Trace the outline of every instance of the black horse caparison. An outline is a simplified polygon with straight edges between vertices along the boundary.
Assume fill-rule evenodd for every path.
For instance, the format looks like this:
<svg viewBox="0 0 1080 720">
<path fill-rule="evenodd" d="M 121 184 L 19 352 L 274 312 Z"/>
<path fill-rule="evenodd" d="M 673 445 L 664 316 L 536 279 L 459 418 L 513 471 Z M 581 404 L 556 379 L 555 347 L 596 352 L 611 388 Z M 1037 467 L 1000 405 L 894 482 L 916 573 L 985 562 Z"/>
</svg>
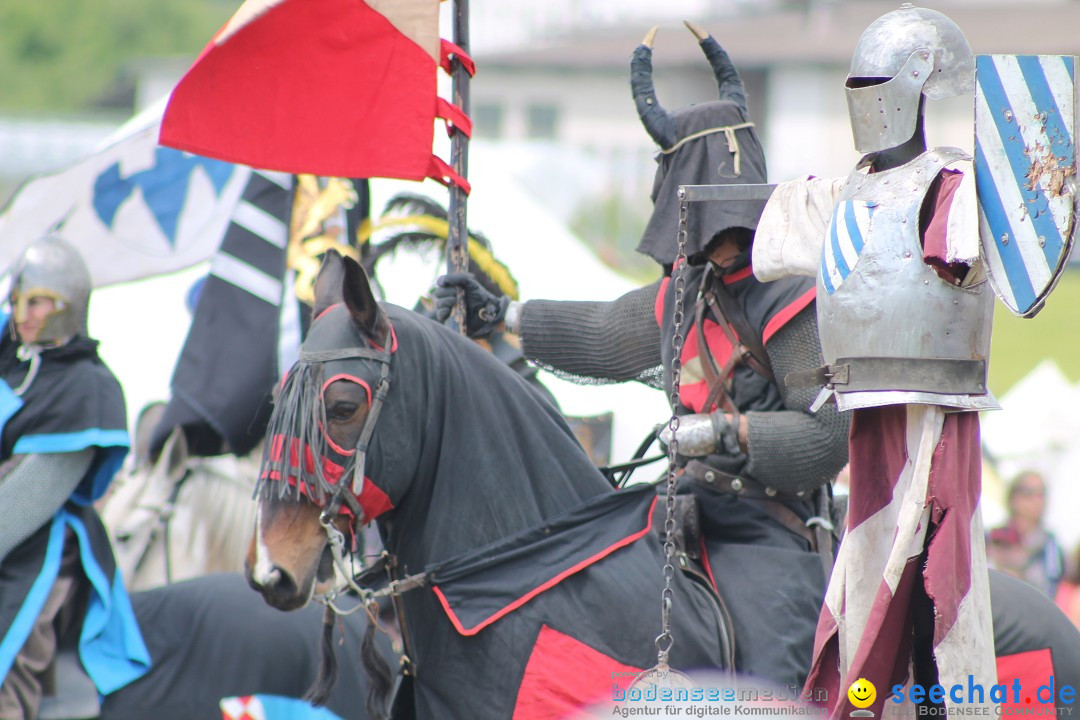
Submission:
<svg viewBox="0 0 1080 720">
<path fill-rule="evenodd" d="M 428 584 L 401 596 L 415 675 L 415 704 L 418 717 L 506 718 L 547 709 L 550 714 L 611 697 L 614 684 L 628 685 L 633 671 L 652 667 L 656 661 L 665 550 L 651 520 L 657 497 L 651 486 L 615 491 L 589 460 L 558 413 L 503 364 L 470 341 L 411 311 L 376 303 L 361 267 L 330 253 L 316 283 L 316 315 L 298 361 L 282 384 L 271 420 L 267 458 L 263 465 L 256 535 L 249 556 L 249 579 L 272 606 L 297 608 L 328 587 L 327 534 L 319 520 L 320 511 L 338 492 L 336 527 L 347 534 L 353 521 L 377 519 L 386 546 L 404 575 L 427 570 Z M 675 572 L 671 664 L 680 669 L 723 667 L 723 622 L 707 588 Z M 368 419 L 375 416 L 369 444 L 363 442 Z"/>
<path fill-rule="evenodd" d="M 610 700 L 640 671 L 655 665 L 665 558 L 662 540 L 652 521 L 658 497 L 650 484 L 616 491 L 590 462 L 559 414 L 515 373 L 472 342 L 416 313 L 376 302 L 361 266 L 330 252 L 317 279 L 315 318 L 298 361 L 281 385 L 270 424 L 260 482 L 256 528 L 247 559 L 248 580 L 271 605 L 286 610 L 302 607 L 334 583 L 327 532 L 319 518 L 326 511 L 333 527 L 347 537 L 357 524 L 374 520 L 401 576 L 424 573 L 424 585 L 400 594 L 413 681 L 411 702 L 418 718 L 561 717 L 591 702 Z M 1080 676 L 1080 633 L 1037 591 L 994 574 L 991 582 L 997 656 L 1046 650 L 1059 677 Z M 680 572 L 673 573 L 671 666 L 683 670 L 729 668 L 731 631 L 709 587 Z M 378 697 L 367 709 L 374 718 L 386 707 Z"/>
</svg>

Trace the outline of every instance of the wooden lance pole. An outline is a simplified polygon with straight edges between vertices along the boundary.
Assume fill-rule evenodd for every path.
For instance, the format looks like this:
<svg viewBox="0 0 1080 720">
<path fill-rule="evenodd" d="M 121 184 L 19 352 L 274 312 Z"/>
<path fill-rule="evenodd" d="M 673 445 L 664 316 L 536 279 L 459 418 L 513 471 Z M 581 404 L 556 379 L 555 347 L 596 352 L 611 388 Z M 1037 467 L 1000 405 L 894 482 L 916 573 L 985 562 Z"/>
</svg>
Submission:
<svg viewBox="0 0 1080 720">
<path fill-rule="evenodd" d="M 467 196 L 464 190 L 455 184 L 451 184 L 449 194 L 447 256 L 448 272 L 463 272 L 467 270 Z M 469 89 L 470 77 L 461 58 L 454 57 L 452 67 L 452 102 L 467 116 L 471 115 Z M 469 0 L 453 0 L 453 41 L 464 53 L 469 54 Z M 451 167 L 462 178 L 468 178 L 468 138 L 460 128 L 454 127 L 451 138 Z M 465 310 L 464 291 L 459 288 L 455 317 L 461 333 L 465 333 Z"/>
</svg>

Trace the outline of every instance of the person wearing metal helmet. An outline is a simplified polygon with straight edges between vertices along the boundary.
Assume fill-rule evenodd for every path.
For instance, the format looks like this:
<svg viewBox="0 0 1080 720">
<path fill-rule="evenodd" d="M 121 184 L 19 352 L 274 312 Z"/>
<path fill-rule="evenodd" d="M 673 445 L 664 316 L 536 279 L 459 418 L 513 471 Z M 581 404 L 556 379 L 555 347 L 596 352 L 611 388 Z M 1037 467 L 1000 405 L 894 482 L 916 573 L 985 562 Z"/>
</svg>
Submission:
<svg viewBox="0 0 1080 720">
<path fill-rule="evenodd" d="M 817 222 L 808 223 L 807 267 L 789 269 L 817 276 L 817 313 L 825 367 L 787 378 L 790 384 L 824 385 L 818 400 L 833 399 L 841 411 L 851 415 L 849 511 L 845 539 L 833 572 L 815 643 L 815 666 L 806 685 L 828 689 L 833 718 L 846 717 L 853 709 L 845 690 L 861 678 L 880 689 L 871 710 L 880 718 L 886 696 L 880 690 L 912 681 L 925 687 L 996 683 L 983 533 L 977 506 L 981 485 L 978 411 L 998 407 L 986 387 L 993 298 L 979 254 L 978 224 L 970 156 L 957 148 L 927 146 L 923 127 L 925 102 L 974 91 L 974 56 L 960 28 L 942 13 L 906 4 L 874 21 L 858 38 L 845 87 L 855 148 L 865 154 L 847 178 L 833 182 L 806 181 L 778 187 L 762 216 L 769 228 L 787 227 L 781 218 L 804 220 L 820 208 Z M 785 232 L 776 232 L 771 239 L 782 245 Z M 770 248 L 760 249 L 763 269 Z"/>
<path fill-rule="evenodd" d="M 50 235 L 29 245 L 11 271 L 9 332 L 0 340 L 0 581 L 0 681 L 0 718 L 36 718 L 43 696 L 55 692 L 54 660 L 59 646 L 74 643 L 87 673 L 102 696 L 143 675 L 150 662 L 122 583 L 116 571 L 107 535 L 91 504 L 102 496 L 129 448 L 124 400 L 119 383 L 97 355 L 97 342 L 87 337 L 86 322 L 91 280 L 81 254 L 67 241 Z"/>
<path fill-rule="evenodd" d="M 733 619 L 737 670 L 787 687 L 805 680 L 825 581 L 822 559 L 830 563 L 833 541 L 818 501 L 827 504 L 828 484 L 846 463 L 847 420 L 831 408 L 814 415 L 808 411 L 815 392 L 788 388 L 781 382 L 786 373 L 819 362 L 820 354 L 814 308 L 815 284 L 806 277 L 765 284 L 755 280 L 749 259 L 763 200 L 694 203 L 687 219 L 686 316 L 679 401 L 680 494 L 694 497 L 700 509 L 702 535 L 690 553 L 704 556 L 704 565 Z M 658 103 L 652 81 L 652 30 L 631 59 L 631 87 L 640 118 L 660 150 L 652 195 L 654 210 L 638 248 L 665 267 L 665 278 L 609 302 L 511 301 L 489 293 L 467 274 L 440 277 L 436 297 L 439 319 L 449 318 L 459 287 L 465 291 L 468 332 L 477 336 L 503 326 L 519 334 L 526 357 L 566 378 L 588 383 L 638 381 L 672 390 L 675 289 L 671 276 L 677 255 L 678 185 L 766 182 L 765 157 L 747 112 L 744 86 L 730 58 L 713 37 L 689 24 L 713 69 L 720 98 L 669 112 Z"/>
</svg>

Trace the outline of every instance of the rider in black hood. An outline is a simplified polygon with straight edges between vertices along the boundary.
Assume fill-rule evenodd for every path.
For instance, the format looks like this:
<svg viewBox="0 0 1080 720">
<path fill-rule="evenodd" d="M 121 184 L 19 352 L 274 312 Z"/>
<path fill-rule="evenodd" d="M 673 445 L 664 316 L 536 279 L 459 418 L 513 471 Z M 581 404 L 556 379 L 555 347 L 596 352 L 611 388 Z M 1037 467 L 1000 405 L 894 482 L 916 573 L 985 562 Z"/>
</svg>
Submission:
<svg viewBox="0 0 1080 720">
<path fill-rule="evenodd" d="M 828 565 L 832 543 L 821 515 L 829 484 L 846 462 L 847 424 L 831 406 L 808 412 L 816 391 L 784 387 L 787 372 L 816 366 L 820 358 L 812 278 L 793 278 L 767 284 L 757 281 L 750 266 L 750 251 L 763 200 L 688 203 L 682 365 L 679 402 L 680 493 L 695 495 L 700 509 L 705 566 L 734 620 L 737 670 L 785 685 L 801 684 L 809 668 L 815 628 L 826 580 L 821 557 Z M 630 60 L 633 96 L 644 126 L 659 148 L 659 165 L 652 195 L 655 207 L 638 249 L 664 266 L 665 278 L 609 302 L 510 301 L 489 293 L 465 273 L 443 276 L 437 296 L 442 318 L 449 315 L 459 287 L 466 291 L 468 332 L 479 336 L 505 326 L 520 335 L 525 356 L 564 377 L 590 383 L 636 380 L 670 390 L 673 355 L 675 286 L 670 277 L 676 260 L 680 210 L 678 186 L 766 182 L 765 158 L 747 113 L 744 87 L 733 64 L 715 39 L 689 23 L 714 71 L 720 99 L 668 113 L 658 102 L 651 81 L 653 30 Z"/>
</svg>

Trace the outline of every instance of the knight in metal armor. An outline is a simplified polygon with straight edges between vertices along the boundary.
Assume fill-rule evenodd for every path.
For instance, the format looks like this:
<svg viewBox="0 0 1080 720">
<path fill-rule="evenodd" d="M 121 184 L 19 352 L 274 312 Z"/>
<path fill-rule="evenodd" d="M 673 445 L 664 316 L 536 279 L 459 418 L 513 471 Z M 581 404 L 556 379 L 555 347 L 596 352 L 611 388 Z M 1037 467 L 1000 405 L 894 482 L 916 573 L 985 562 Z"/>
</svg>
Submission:
<svg viewBox="0 0 1080 720">
<path fill-rule="evenodd" d="M 87 337 L 86 324 L 91 277 L 79 253 L 71 244 L 57 237 L 45 237 L 28 246 L 11 273 L 9 332 L 0 341 L 0 526 L 0 629 L 0 718 L 36 718 L 44 696 L 55 694 L 55 661 L 60 646 L 73 647 L 100 694 L 105 695 L 141 676 L 151 663 L 114 562 L 106 532 L 91 504 L 102 496 L 128 449 L 124 400 L 119 383 L 97 355 L 97 342 Z"/>
<path fill-rule="evenodd" d="M 862 677 L 879 688 L 872 711 L 880 717 L 887 694 L 880 689 L 913 682 L 929 686 L 995 682 L 994 654 L 982 528 L 978 511 L 981 459 L 977 411 L 997 407 L 987 388 L 993 297 L 980 257 L 976 204 L 970 156 L 955 148 L 926 148 L 923 125 L 925 100 L 958 96 L 974 89 L 974 56 L 960 29 L 942 13 L 906 5 L 875 20 L 858 40 L 847 81 L 847 98 L 856 149 L 865 154 L 846 180 L 797 182 L 779 186 L 762 217 L 774 246 L 754 249 L 763 275 L 777 277 L 771 270 L 792 218 L 806 219 L 810 208 L 832 207 L 800 231 L 816 236 L 802 257 L 813 261 L 786 271 L 817 275 L 817 322 L 826 366 L 788 377 L 789 384 L 824 384 L 816 405 L 833 398 L 841 411 L 851 411 L 849 510 L 845 538 L 832 575 L 815 642 L 815 664 L 806 686 L 827 689 L 834 719 L 853 711 L 845 690 Z"/>
<path fill-rule="evenodd" d="M 696 498 L 702 535 L 690 544 L 689 555 L 701 558 L 705 576 L 718 590 L 734 623 L 736 669 L 788 687 L 804 681 L 825 582 L 822 557 L 830 564 L 833 540 L 824 508 L 831 481 L 846 462 L 847 419 L 830 407 L 816 414 L 808 412 L 815 391 L 786 387 L 783 376 L 820 358 L 812 279 L 795 278 L 768 284 L 757 281 L 749 264 L 762 200 L 697 203 L 686 219 L 686 315 L 679 400 L 680 495 Z M 437 296 L 441 319 L 449 316 L 459 288 L 466 294 L 468 332 L 479 336 L 503 326 L 519 334 L 526 357 L 566 378 L 595 383 L 638 380 L 671 391 L 676 288 L 671 275 L 677 257 L 678 187 L 685 184 L 764 183 L 765 157 L 747 112 L 744 86 L 728 55 L 710 35 L 691 25 L 712 68 L 719 88 L 719 99 L 670 112 L 659 104 L 652 83 L 652 31 L 631 56 L 631 82 L 634 99 L 645 128 L 660 149 L 652 196 L 654 211 L 638 248 L 665 267 L 661 280 L 609 302 L 511 301 L 488 292 L 467 274 L 443 276 Z"/>
</svg>

